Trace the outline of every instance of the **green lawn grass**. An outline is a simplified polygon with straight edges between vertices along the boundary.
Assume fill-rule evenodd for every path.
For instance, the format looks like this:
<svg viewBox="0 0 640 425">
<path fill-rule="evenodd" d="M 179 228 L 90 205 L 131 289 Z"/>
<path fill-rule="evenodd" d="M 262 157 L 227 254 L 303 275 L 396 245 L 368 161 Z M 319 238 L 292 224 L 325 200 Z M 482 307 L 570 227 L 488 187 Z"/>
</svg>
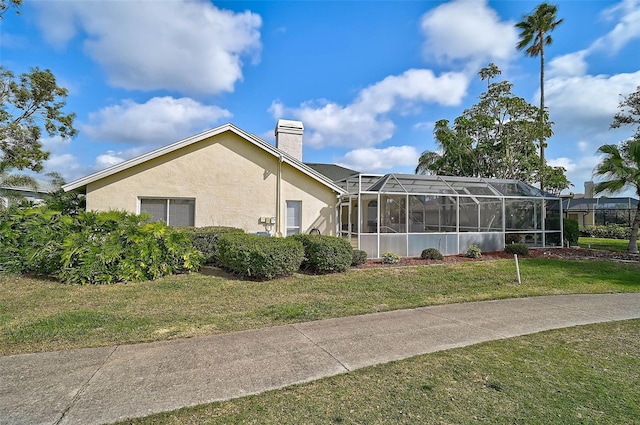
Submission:
<svg viewBox="0 0 640 425">
<path fill-rule="evenodd" d="M 187 408 L 119 423 L 140 425 L 163 424 L 171 425 L 206 424 L 518 424 L 544 425 L 551 424 L 638 424 L 640 414 L 640 319 L 563 329 L 424 355 L 379 366 L 371 367 L 305 384 L 229 401 Z"/>
<path fill-rule="evenodd" d="M 581 248 L 595 249 L 611 251 L 618 252 L 625 252 L 628 250 L 629 240 L 612 239 L 600 238 L 584 237 L 580 237 L 578 243 Z M 638 245 L 640 249 L 640 242 Z"/>
<path fill-rule="evenodd" d="M 142 342 L 229 332 L 298 322 L 438 304 L 553 294 L 631 292 L 640 292 L 639 265 L 597 261 L 579 261 L 552 259 L 522 259 L 520 263 L 523 284 L 518 285 L 513 260 L 483 261 L 434 266 L 394 267 L 354 270 L 341 274 L 317 276 L 302 275 L 265 282 L 242 281 L 216 271 L 213 275 L 197 274 L 173 276 L 154 281 L 102 286 L 78 286 L 31 278 L 0 275 L 0 355 Z"/>
</svg>

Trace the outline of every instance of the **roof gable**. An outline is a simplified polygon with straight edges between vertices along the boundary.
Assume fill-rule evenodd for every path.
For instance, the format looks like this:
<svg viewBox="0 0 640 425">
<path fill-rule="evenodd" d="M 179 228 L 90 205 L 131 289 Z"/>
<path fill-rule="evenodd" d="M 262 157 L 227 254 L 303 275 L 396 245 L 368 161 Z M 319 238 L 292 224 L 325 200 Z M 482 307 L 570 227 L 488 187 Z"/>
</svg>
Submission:
<svg viewBox="0 0 640 425">
<path fill-rule="evenodd" d="M 284 162 L 306 175 L 326 186 L 337 193 L 342 194 L 346 192 L 343 189 L 332 182 L 330 179 L 314 170 L 285 152 L 277 148 L 256 136 L 248 133 L 230 123 L 228 123 L 220 126 L 186 138 L 171 144 L 167 145 L 94 173 L 75 180 L 61 187 L 66 191 L 75 190 L 84 187 L 89 184 L 133 167 L 172 152 L 214 136 L 230 131 L 248 142 L 260 148 L 267 153 L 279 158 Z"/>
</svg>

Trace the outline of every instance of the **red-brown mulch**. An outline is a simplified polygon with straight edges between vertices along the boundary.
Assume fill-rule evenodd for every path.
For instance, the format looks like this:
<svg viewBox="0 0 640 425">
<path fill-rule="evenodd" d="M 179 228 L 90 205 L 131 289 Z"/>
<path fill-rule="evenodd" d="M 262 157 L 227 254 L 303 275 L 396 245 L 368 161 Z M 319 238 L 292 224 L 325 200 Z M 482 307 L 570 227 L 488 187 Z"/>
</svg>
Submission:
<svg viewBox="0 0 640 425">
<path fill-rule="evenodd" d="M 578 248 L 537 248 L 529 250 L 529 255 L 523 258 L 552 258 L 575 259 L 593 259 L 630 262 L 640 262 L 640 255 L 627 253 Z M 369 260 L 364 264 L 358 268 L 389 267 L 454 263 L 473 261 L 483 261 L 501 259 L 510 259 L 514 256 L 503 251 L 482 253 L 481 258 L 470 258 L 464 255 L 459 255 L 445 256 L 443 260 L 426 260 L 419 257 L 407 257 L 401 258 L 399 263 L 393 264 L 383 264 L 381 259 Z"/>
</svg>

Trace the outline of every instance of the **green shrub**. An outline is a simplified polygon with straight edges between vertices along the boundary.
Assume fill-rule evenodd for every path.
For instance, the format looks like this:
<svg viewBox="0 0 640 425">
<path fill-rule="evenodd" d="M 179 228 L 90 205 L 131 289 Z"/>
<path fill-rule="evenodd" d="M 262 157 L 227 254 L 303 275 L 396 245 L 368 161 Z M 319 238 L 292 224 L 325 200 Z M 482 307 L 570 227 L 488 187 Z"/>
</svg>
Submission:
<svg viewBox="0 0 640 425">
<path fill-rule="evenodd" d="M 466 255 L 467 257 L 474 258 L 480 258 L 482 255 L 481 249 L 476 245 L 471 245 L 467 250 Z"/>
<path fill-rule="evenodd" d="M 141 224 L 149 217 L 135 215 L 120 211 L 96 212 L 78 211 L 72 216 L 43 207 L 12 210 L 0 217 L 0 272 L 31 273 L 54 276 L 66 283 L 94 283 L 99 284 L 152 279 L 172 273 L 197 270 L 202 260 L 200 253 L 192 247 L 191 242 L 184 233 L 175 231 L 160 223 Z"/>
<path fill-rule="evenodd" d="M 61 188 L 46 195 L 44 199 L 44 206 L 49 209 L 61 212 L 64 216 L 75 216 L 86 210 L 86 195 L 75 192 L 66 192 Z"/>
<path fill-rule="evenodd" d="M 592 237 L 598 238 L 617 239 L 623 239 L 627 240 L 630 238 L 631 230 L 629 227 L 620 226 L 615 224 L 612 224 L 604 226 L 585 226 L 584 232 L 587 236 Z"/>
<path fill-rule="evenodd" d="M 385 264 L 395 264 L 399 262 L 401 257 L 397 254 L 393 252 L 384 252 L 382 255 L 382 263 Z"/>
<path fill-rule="evenodd" d="M 565 218 L 563 222 L 563 238 L 568 241 L 570 245 L 577 245 L 580 234 L 579 225 L 578 221 L 573 219 L 569 219 Z"/>
<path fill-rule="evenodd" d="M 435 260 L 442 260 L 443 256 L 438 249 L 434 248 L 425 248 L 421 253 L 421 257 L 422 259 Z"/>
<path fill-rule="evenodd" d="M 353 255 L 353 249 L 350 243 L 346 239 L 338 237 L 319 235 L 296 234 L 288 237 L 289 238 L 301 242 L 304 248 L 304 259 L 301 265 L 301 269 L 315 273 L 329 273 L 342 272 L 348 269 L 352 263 Z"/>
<path fill-rule="evenodd" d="M 354 249 L 352 253 L 352 257 L 351 266 L 355 267 L 364 264 L 366 261 L 368 256 L 366 251 Z"/>
<path fill-rule="evenodd" d="M 230 233 L 243 233 L 245 232 L 241 229 L 231 227 L 215 226 L 197 228 L 193 227 L 179 228 L 185 231 L 187 235 L 191 238 L 193 246 L 203 254 L 205 264 L 217 264 L 218 256 L 218 240 L 222 235 Z"/>
<path fill-rule="evenodd" d="M 0 217 L 0 272 L 23 273 L 33 273 L 41 275 L 52 275 L 57 273 L 61 265 L 62 246 L 63 240 L 74 228 L 73 219 L 58 212 L 41 207 L 23 208 L 14 206 L 3 213 Z"/>
<path fill-rule="evenodd" d="M 302 243 L 292 238 L 269 238 L 250 234 L 228 233 L 221 236 L 218 241 L 218 264 L 227 270 L 243 278 L 248 278 L 256 280 L 267 280 L 290 275 L 299 269 L 304 257 L 304 249 Z"/>
<path fill-rule="evenodd" d="M 505 247 L 504 251 L 507 253 L 511 254 L 515 254 L 525 256 L 529 254 L 529 248 L 526 244 L 522 243 L 517 243 L 513 244 L 507 244 Z"/>
<path fill-rule="evenodd" d="M 136 215 L 121 211 L 109 211 L 107 212 L 86 212 L 78 214 L 79 224 L 83 227 L 65 238 L 63 246 L 62 265 L 59 275 L 62 281 L 69 283 L 113 284 L 117 282 L 149 280 L 172 274 L 198 270 L 202 262 L 202 256 L 198 250 L 193 247 L 190 239 L 184 232 L 175 230 L 159 222 L 145 223 L 149 217 Z"/>
<path fill-rule="evenodd" d="M 186 233 L 175 231 L 161 223 L 143 223 L 149 218 L 120 211 L 96 212 L 78 211 L 72 216 L 43 207 L 12 210 L 0 218 L 0 272 L 32 273 L 57 277 L 65 283 L 88 283 L 99 284 L 152 279 L 169 274 L 197 270 L 202 262 L 201 254 L 193 247 Z"/>
</svg>

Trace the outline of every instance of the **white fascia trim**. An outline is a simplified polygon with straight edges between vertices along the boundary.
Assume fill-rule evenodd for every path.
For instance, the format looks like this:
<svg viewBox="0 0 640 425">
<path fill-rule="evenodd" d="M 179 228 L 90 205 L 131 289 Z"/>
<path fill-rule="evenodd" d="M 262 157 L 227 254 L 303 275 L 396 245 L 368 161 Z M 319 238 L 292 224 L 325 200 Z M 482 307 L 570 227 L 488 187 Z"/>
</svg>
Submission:
<svg viewBox="0 0 640 425">
<path fill-rule="evenodd" d="M 344 190 L 322 175 L 313 170 L 294 158 L 263 140 L 242 130 L 231 123 L 227 123 L 220 126 L 186 138 L 107 168 L 80 178 L 62 186 L 62 188 L 65 192 L 74 190 L 132 167 L 195 143 L 222 133 L 226 131 L 230 131 L 250 142 L 278 158 L 282 157 L 283 161 L 340 194 L 345 194 Z"/>
<path fill-rule="evenodd" d="M 189 137 L 141 155 L 107 168 L 83 177 L 62 186 L 63 190 L 68 191 L 73 190 L 132 167 L 192 144 L 231 129 L 232 124 L 228 123 L 223 125 Z"/>
</svg>

